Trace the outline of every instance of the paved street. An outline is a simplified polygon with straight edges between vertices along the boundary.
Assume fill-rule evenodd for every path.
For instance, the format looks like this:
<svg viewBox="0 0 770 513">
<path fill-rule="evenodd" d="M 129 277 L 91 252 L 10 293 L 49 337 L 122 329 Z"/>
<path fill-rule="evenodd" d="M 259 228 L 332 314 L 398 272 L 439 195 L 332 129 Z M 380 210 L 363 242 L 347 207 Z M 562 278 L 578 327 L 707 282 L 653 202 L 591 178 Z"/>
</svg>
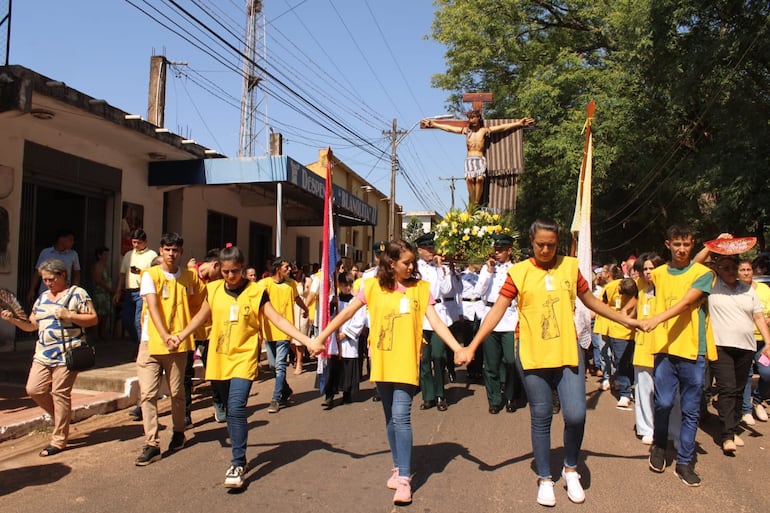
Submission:
<svg viewBox="0 0 770 513">
<path fill-rule="evenodd" d="M 253 386 L 250 404 L 247 488 L 240 493 L 229 492 L 221 486 L 230 457 L 225 425 L 213 422 L 209 400 L 203 395 L 197 397 L 188 444 L 184 449 L 142 469 L 132 463 L 142 448 L 141 425 L 127 419 L 126 410 L 94 417 L 72 425 L 71 448 L 56 457 L 40 458 L 36 454 L 48 441 L 44 432 L 0 444 L 0 492 L 3 513 L 42 512 L 194 512 L 268 511 L 272 513 L 329 512 L 337 513 L 406 511 L 425 512 L 470 512 L 546 511 L 535 503 L 536 489 L 530 445 L 528 410 L 489 415 L 482 384 L 450 384 L 448 412 L 419 411 L 417 397 L 413 411 L 414 443 L 414 503 L 401 509 L 392 506 L 392 491 L 384 487 L 391 465 L 380 404 L 371 401 L 371 384 L 365 383 L 356 403 L 322 411 L 317 393 L 312 389 L 314 373 L 289 376 L 296 404 L 273 415 L 266 413 L 273 380 L 259 381 Z M 588 384 L 588 422 L 580 469 L 588 500 L 582 506 L 569 503 L 560 477 L 556 485 L 557 511 L 626 512 L 751 512 L 768 510 L 764 498 L 770 467 L 767 432 L 770 426 L 761 423 L 743 434 L 746 444 L 733 458 L 726 457 L 703 429 L 698 434 L 698 471 L 703 479 L 701 488 L 688 488 L 679 481 L 670 466 L 662 476 L 647 470 L 647 448 L 633 436 L 633 412 L 615 410 L 615 399 L 599 389 L 592 377 Z M 554 418 L 552 468 L 556 477 L 561 466 L 561 418 Z M 168 445 L 170 429 L 162 431 L 162 449 Z M 717 425 L 713 415 L 703 425 L 713 431 Z M 166 414 L 160 420 L 169 427 L 171 418 Z M 160 403 L 167 410 L 167 398 Z"/>
</svg>

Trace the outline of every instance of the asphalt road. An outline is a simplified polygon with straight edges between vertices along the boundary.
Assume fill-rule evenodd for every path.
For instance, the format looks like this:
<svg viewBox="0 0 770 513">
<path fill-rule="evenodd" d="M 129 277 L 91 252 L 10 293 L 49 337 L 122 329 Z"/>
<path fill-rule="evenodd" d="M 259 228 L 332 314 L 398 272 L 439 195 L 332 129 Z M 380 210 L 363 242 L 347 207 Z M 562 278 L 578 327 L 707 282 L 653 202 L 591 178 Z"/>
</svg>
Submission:
<svg viewBox="0 0 770 513">
<path fill-rule="evenodd" d="M 669 466 L 663 475 L 647 470 L 648 449 L 634 436 L 634 413 L 615 409 L 616 400 L 590 377 L 587 387 L 588 417 L 580 471 L 588 500 L 580 506 L 569 502 L 561 477 L 556 482 L 557 507 L 547 509 L 534 503 L 537 490 L 530 443 L 528 409 L 489 415 L 482 384 L 463 384 L 464 371 L 457 372 L 461 382 L 450 386 L 448 412 L 418 410 L 419 396 L 414 402 L 413 505 L 394 508 L 391 491 L 384 486 L 391 467 L 380 403 L 371 402 L 372 386 L 365 382 L 356 402 L 323 412 L 318 394 L 312 389 L 314 374 L 289 375 L 296 403 L 276 414 L 266 413 L 273 380 L 255 382 L 250 400 L 247 487 L 239 493 L 228 492 L 222 485 L 230 456 L 225 425 L 213 422 L 209 398 L 197 396 L 187 447 L 145 468 L 132 464 L 142 447 L 142 425 L 129 420 L 124 410 L 73 424 L 69 450 L 45 459 L 36 454 L 48 441 L 44 432 L 0 444 L 0 510 L 4 513 L 40 512 L 155 512 L 174 513 L 261 511 L 275 513 L 325 512 L 342 513 L 409 511 L 425 513 L 491 513 L 515 511 L 668 512 L 767 512 L 766 496 L 770 465 L 767 434 L 769 426 L 761 423 L 741 435 L 747 443 L 733 458 L 724 456 L 710 434 L 718 427 L 713 411 L 698 433 L 698 466 L 704 484 L 697 489 L 684 486 Z M 552 428 L 554 477 L 560 473 L 563 422 L 556 416 Z M 168 445 L 170 429 L 162 431 L 162 449 Z M 160 420 L 169 427 L 171 418 L 166 413 Z M 168 399 L 160 403 L 168 409 Z"/>
</svg>

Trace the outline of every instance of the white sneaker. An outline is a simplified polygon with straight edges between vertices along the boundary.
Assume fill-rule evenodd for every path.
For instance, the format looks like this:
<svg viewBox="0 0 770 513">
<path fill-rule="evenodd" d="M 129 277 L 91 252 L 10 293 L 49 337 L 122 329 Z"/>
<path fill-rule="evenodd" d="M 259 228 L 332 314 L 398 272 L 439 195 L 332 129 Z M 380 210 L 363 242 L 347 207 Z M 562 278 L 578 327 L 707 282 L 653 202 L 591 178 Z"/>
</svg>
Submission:
<svg viewBox="0 0 770 513">
<path fill-rule="evenodd" d="M 573 503 L 579 504 L 585 502 L 585 494 L 580 481 L 580 475 L 575 471 L 568 472 L 563 469 L 562 472 L 562 476 L 565 481 L 568 497 Z"/>
<path fill-rule="evenodd" d="M 757 420 L 764 422 L 768 422 L 769 417 L 767 412 L 763 405 L 758 403 L 754 405 L 754 415 Z"/>
<path fill-rule="evenodd" d="M 544 506 L 552 507 L 556 505 L 556 500 L 554 492 L 554 482 L 550 479 L 544 479 L 538 479 L 538 488 L 537 503 Z"/>
<path fill-rule="evenodd" d="M 244 483 L 243 476 L 244 472 L 244 468 L 241 466 L 232 466 L 227 470 L 224 485 L 227 488 L 241 488 Z"/>
<path fill-rule="evenodd" d="M 610 388 L 610 383 L 608 379 L 604 379 L 606 380 L 602 380 L 601 385 L 601 390 L 606 391 L 608 391 Z"/>
<path fill-rule="evenodd" d="M 753 413 L 746 413 L 742 415 L 741 420 L 743 423 L 749 426 L 752 426 L 756 424 L 756 422 L 752 414 Z"/>
<path fill-rule="evenodd" d="M 625 396 L 622 396 L 618 401 L 616 407 L 617 408 L 623 410 L 629 411 L 631 410 L 630 405 L 630 398 Z"/>
</svg>

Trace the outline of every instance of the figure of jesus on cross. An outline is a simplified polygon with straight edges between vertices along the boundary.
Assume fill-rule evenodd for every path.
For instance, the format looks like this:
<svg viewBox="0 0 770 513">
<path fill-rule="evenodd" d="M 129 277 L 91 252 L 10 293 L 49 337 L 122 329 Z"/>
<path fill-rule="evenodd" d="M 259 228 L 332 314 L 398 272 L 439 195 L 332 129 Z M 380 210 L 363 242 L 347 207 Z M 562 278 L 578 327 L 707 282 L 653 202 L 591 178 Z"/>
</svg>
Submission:
<svg viewBox="0 0 770 513">
<path fill-rule="evenodd" d="M 453 133 L 466 135 L 467 155 L 465 161 L 465 177 L 469 195 L 469 206 L 473 204 L 478 205 L 481 201 L 484 189 L 484 181 L 487 169 L 486 156 L 486 150 L 490 134 L 514 130 L 533 126 L 536 121 L 532 118 L 526 118 L 518 119 L 512 122 L 489 127 L 484 126 L 481 109 L 481 102 L 474 97 L 485 95 L 484 99 L 488 101 L 487 96 L 491 101 L 491 94 L 482 93 L 475 95 L 464 95 L 474 100 L 473 109 L 467 113 L 468 120 L 467 124 L 456 121 L 442 122 L 432 119 L 423 119 L 420 124 L 421 128 L 436 128 Z"/>
</svg>

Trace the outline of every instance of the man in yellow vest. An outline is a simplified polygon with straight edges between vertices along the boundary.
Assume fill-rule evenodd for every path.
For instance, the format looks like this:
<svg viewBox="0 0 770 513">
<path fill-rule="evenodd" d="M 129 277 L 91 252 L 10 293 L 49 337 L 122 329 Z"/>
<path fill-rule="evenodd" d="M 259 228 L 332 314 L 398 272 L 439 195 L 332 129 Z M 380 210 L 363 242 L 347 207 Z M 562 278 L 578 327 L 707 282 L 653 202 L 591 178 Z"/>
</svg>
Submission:
<svg viewBox="0 0 770 513">
<path fill-rule="evenodd" d="M 171 397 L 173 434 L 168 448 L 169 452 L 181 449 L 185 442 L 185 400 L 183 379 L 188 352 L 194 350 L 194 341 L 192 335 L 182 340 L 175 334 L 187 326 L 206 298 L 205 286 L 194 270 L 180 267 L 179 262 L 183 248 L 183 239 L 178 233 L 165 233 L 161 238 L 159 253 L 162 261 L 159 266 L 151 267 L 141 275 L 140 293 L 145 305 L 142 317 L 142 329 L 137 360 L 137 370 L 141 396 L 140 400 L 145 436 L 145 445 L 140 456 L 135 461 L 136 466 L 145 466 L 161 459 L 161 451 L 159 446 L 157 400 L 162 374 L 166 374 Z"/>
<path fill-rule="evenodd" d="M 268 408 L 268 413 L 278 413 L 281 407 L 287 405 L 289 398 L 293 392 L 286 380 L 286 367 L 290 349 L 291 337 L 280 329 L 268 318 L 262 326 L 263 339 L 267 342 L 268 356 L 275 369 L 276 378 L 271 402 Z M 294 325 L 294 306 L 296 303 L 307 317 L 309 310 L 298 293 L 295 281 L 290 276 L 291 264 L 286 260 L 279 258 L 272 265 L 272 275 L 262 279 L 259 283 L 263 285 L 272 305 L 279 314 Z"/>
<path fill-rule="evenodd" d="M 688 226 L 675 224 L 668 229 L 665 243 L 671 254 L 671 260 L 667 265 L 658 267 L 651 272 L 651 280 L 655 286 L 655 297 L 652 304 L 652 317 L 641 322 L 642 330 L 653 333 L 652 351 L 655 355 L 654 366 L 654 398 L 655 406 L 653 443 L 649 459 L 649 468 L 655 472 L 663 473 L 666 465 L 665 453 L 669 420 L 676 393 L 680 397 L 682 420 L 675 472 L 687 486 L 699 486 L 701 481 L 694 469 L 695 438 L 698 426 L 703 388 L 706 360 L 716 360 L 716 348 L 712 336 L 707 336 L 708 312 L 705 301 L 711 290 L 714 279 L 713 272 L 705 266 L 691 260 L 691 253 L 694 246 L 693 233 Z"/>
</svg>

